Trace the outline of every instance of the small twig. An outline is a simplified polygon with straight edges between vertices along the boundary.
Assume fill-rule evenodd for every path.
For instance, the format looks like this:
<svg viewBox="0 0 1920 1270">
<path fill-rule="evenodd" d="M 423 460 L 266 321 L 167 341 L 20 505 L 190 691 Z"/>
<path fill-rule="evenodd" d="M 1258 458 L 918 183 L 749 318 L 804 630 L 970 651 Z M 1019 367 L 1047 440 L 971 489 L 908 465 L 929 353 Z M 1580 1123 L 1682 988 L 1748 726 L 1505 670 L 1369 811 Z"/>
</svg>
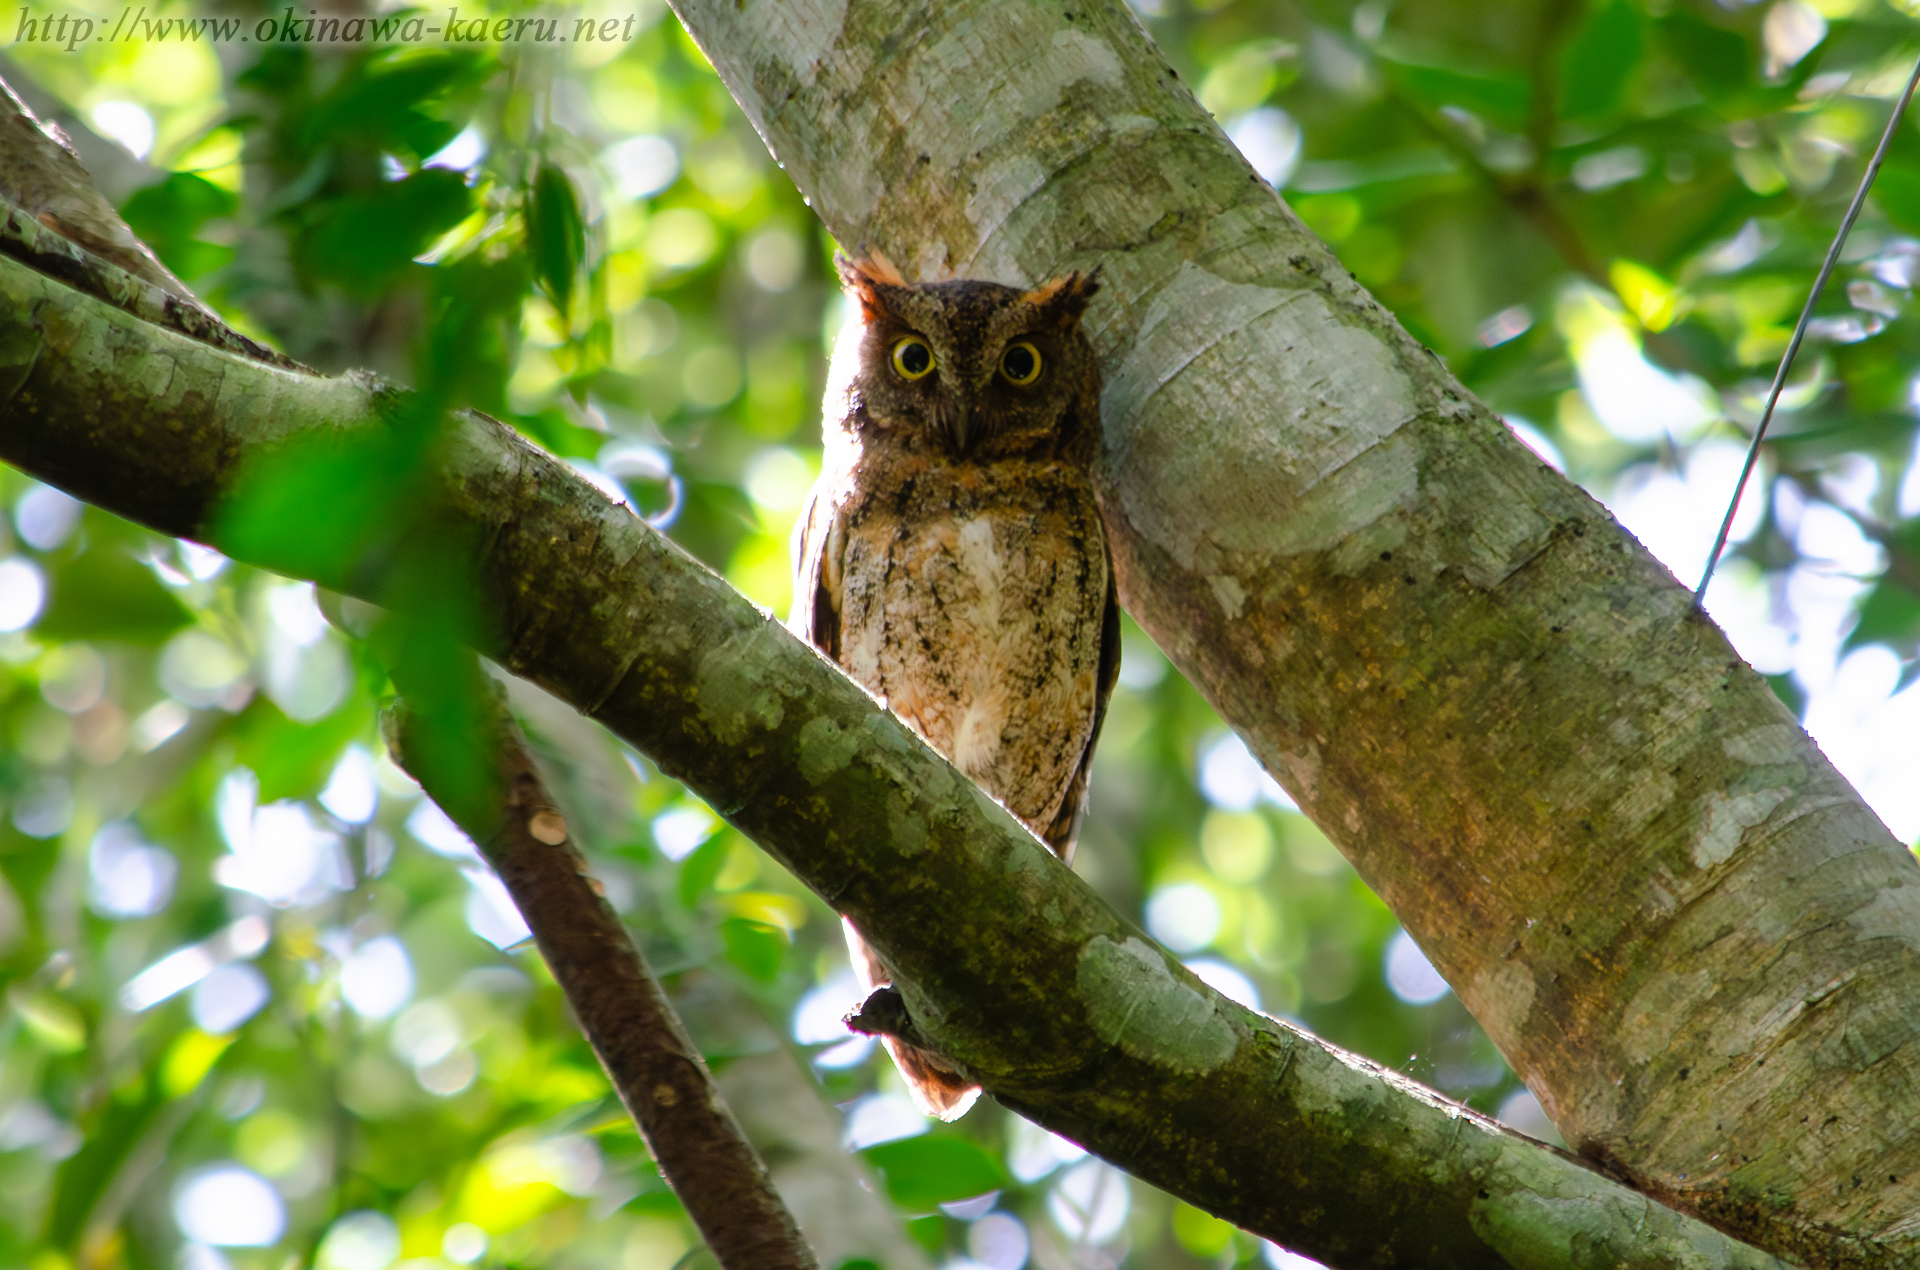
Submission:
<svg viewBox="0 0 1920 1270">
<path fill-rule="evenodd" d="M 817 1262 L 770 1180 L 765 1164 L 745 1138 L 673 1008 L 570 838 L 567 822 L 556 807 L 503 705 L 493 703 L 490 744 L 495 756 L 499 797 L 489 806 L 469 796 L 448 795 L 431 761 L 422 761 L 423 722 L 404 698 L 387 717 L 389 743 L 397 759 L 481 847 L 525 919 L 545 960 L 665 1178 L 724 1270 L 817 1270 Z M 484 686 L 475 662 L 469 680 Z"/>
<path fill-rule="evenodd" d="M 1774 376 L 1763 413 L 1756 428 L 1740 474 L 1693 599 L 1693 608 L 1703 608 L 1704 596 L 1726 543 L 1747 481 L 1757 461 L 1760 448 L 1813 313 L 1888 152 L 1901 119 L 1920 82 L 1920 61 L 1916 61 L 1915 68 L 1895 105 L 1879 143 L 1861 179 L 1819 271 Z"/>
</svg>

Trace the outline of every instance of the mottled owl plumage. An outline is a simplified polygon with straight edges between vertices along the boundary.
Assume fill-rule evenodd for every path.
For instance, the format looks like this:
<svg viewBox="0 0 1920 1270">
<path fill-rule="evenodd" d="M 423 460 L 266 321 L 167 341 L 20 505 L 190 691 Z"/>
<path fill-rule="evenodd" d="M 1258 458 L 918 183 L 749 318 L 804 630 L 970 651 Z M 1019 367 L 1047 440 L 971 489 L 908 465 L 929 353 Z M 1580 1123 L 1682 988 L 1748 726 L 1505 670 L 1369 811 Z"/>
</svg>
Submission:
<svg viewBox="0 0 1920 1270">
<path fill-rule="evenodd" d="M 1089 475 L 1099 444 L 1099 377 L 1094 355 L 1078 323 L 1097 284 L 1077 272 L 1028 291 L 972 279 L 912 285 L 879 257 L 838 263 L 845 290 L 862 311 L 857 345 L 843 339 L 826 398 L 824 470 L 796 532 L 794 626 L 1068 860 L 1086 807 L 1088 768 L 1119 665 L 1119 630 L 1113 571 Z M 962 1115 L 979 1091 L 935 1057 L 889 1038 L 888 1045 L 922 1108 L 946 1120 Z M 849 924 L 847 934 L 856 969 L 870 991 L 893 977 Z"/>
</svg>

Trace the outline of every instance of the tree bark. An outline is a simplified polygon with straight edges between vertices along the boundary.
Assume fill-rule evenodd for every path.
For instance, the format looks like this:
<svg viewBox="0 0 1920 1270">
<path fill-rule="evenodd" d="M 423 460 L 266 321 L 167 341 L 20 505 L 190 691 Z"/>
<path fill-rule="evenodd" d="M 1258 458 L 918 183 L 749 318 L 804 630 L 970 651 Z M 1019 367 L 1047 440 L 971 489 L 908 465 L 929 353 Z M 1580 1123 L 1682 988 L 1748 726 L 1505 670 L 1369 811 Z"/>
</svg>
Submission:
<svg viewBox="0 0 1920 1270">
<path fill-rule="evenodd" d="M 430 508 L 391 508 L 394 532 L 439 533 L 436 550 L 457 543 L 497 625 L 485 652 L 609 726 L 687 784 L 860 927 L 899 975 L 916 1028 L 1002 1101 L 1161 1187 L 1251 1230 L 1339 1265 L 1757 1267 L 1781 1263 L 1388 1071 L 1219 997 L 1112 910 L 1016 822 L 841 673 L 639 519 L 496 421 L 456 415 L 438 441 Z M 218 505 L 244 468 L 294 441 L 352 449 L 387 428 L 398 397 L 363 378 L 332 380 L 269 366 L 156 326 L 0 257 L 0 458 L 156 530 L 218 543 Z M 320 583 L 405 611 L 418 597 L 391 541 L 375 534 L 383 549 L 323 569 Z"/>
<path fill-rule="evenodd" d="M 1920 1259 L 1920 1137 L 1913 1112 L 1920 1052 L 1920 870 L 1662 566 L 1591 499 L 1538 462 L 1355 282 L 1238 155 L 1118 1 L 674 0 L 678 12 L 787 171 L 841 243 L 882 249 L 912 276 L 947 272 L 1017 283 L 1100 265 L 1104 291 L 1086 320 L 1106 370 L 1102 493 L 1124 604 L 1384 898 L 1535 1092 L 1568 1141 L 1658 1195 L 1772 1247 L 1827 1265 Z"/>
</svg>

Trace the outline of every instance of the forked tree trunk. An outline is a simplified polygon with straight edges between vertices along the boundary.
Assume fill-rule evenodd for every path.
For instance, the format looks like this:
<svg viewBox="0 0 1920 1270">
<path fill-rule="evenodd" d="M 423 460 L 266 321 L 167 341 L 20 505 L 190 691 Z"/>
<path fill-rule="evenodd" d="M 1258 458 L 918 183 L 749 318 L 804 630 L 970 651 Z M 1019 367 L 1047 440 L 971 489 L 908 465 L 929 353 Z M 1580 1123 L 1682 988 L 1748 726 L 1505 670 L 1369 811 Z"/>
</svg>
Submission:
<svg viewBox="0 0 1920 1270">
<path fill-rule="evenodd" d="M 1673 578 L 1592 499 L 1541 465 L 1360 287 L 1243 161 L 1117 0 L 674 0 L 678 12 L 788 172 L 842 244 L 883 249 L 913 277 L 947 272 L 1019 283 L 1098 264 L 1106 289 L 1087 319 L 1106 369 L 1103 493 L 1125 605 L 1381 894 L 1533 1089 L 1569 1142 L 1652 1192 L 1771 1247 L 1822 1264 L 1920 1259 L 1920 1142 L 1914 1069 L 1920 1060 L 1920 870 Z"/>
</svg>

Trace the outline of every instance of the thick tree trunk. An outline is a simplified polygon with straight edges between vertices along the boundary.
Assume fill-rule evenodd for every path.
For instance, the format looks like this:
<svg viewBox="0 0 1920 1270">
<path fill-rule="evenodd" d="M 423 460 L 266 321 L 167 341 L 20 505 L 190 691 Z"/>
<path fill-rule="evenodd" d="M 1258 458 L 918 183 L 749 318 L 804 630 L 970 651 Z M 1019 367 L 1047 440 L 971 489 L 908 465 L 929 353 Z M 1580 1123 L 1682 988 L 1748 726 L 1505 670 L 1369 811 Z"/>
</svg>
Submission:
<svg viewBox="0 0 1920 1270">
<path fill-rule="evenodd" d="M 1589 498 L 1542 466 L 1351 278 L 1234 151 L 1118 1 L 674 0 L 679 13 L 782 163 L 841 243 L 882 249 L 914 276 L 953 272 L 1016 283 L 1099 264 L 1106 289 L 1087 319 L 1106 369 L 1103 495 L 1125 604 L 1387 901 L 1537 1094 L 1568 1140 L 1658 1194 L 1779 1249 L 1822 1263 L 1920 1258 L 1920 1138 L 1914 1113 L 1920 1046 L 1920 871 L 1669 574 Z"/>
<path fill-rule="evenodd" d="M 1137 1174 L 1242 1226 L 1340 1265 L 1760 1267 L 1782 1263 L 1395 1075 L 1222 999 L 1104 904 L 1047 849 L 841 673 L 633 515 L 498 423 L 472 415 L 454 418 L 438 441 L 425 506 L 390 507 L 391 521 L 349 527 L 378 546 L 357 560 L 289 538 L 326 584 L 403 610 L 420 599 L 409 548 L 464 546 L 455 575 L 473 578 L 497 627 L 485 650 L 645 750 L 850 917 L 899 973 L 914 1027 L 998 1098 Z M 245 468 L 294 441 L 308 462 L 367 451 L 403 403 L 362 378 L 331 380 L 262 363 L 149 323 L 0 256 L 0 459 L 162 531 L 219 543 L 217 507 Z M 107 293 L 145 286 L 119 273 Z"/>
</svg>

